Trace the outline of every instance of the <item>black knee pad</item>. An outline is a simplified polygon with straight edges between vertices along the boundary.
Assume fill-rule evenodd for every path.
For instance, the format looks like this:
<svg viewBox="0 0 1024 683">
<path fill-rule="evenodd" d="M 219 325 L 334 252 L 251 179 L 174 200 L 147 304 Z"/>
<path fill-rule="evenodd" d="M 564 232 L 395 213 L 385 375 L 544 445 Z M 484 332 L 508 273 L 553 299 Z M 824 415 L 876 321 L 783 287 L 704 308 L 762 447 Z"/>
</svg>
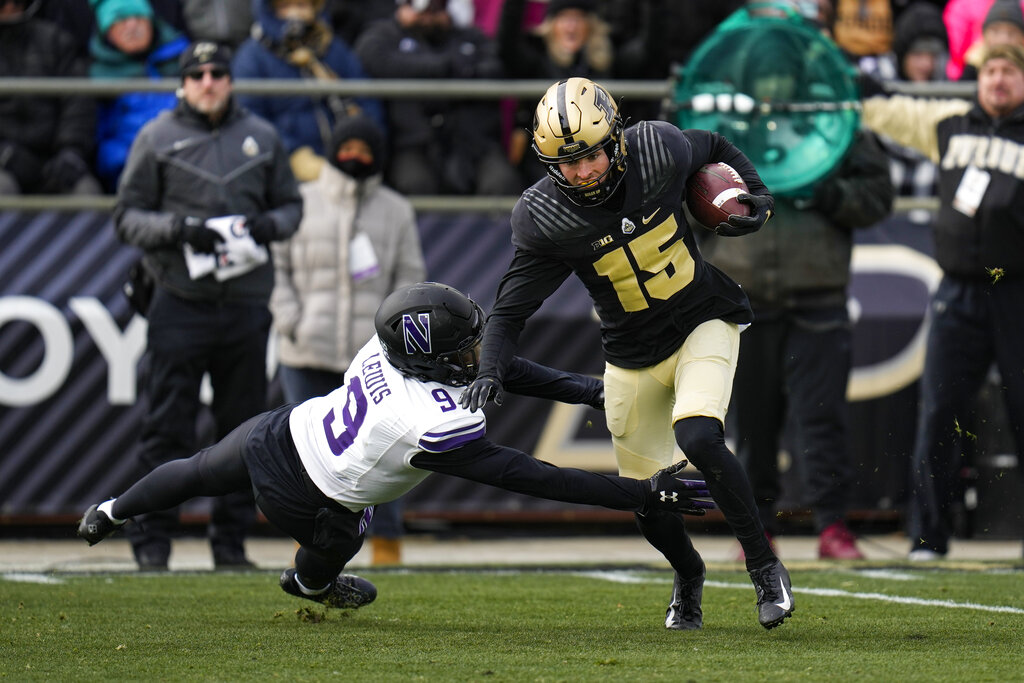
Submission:
<svg viewBox="0 0 1024 683">
<path fill-rule="evenodd" d="M 702 470 L 707 463 L 707 459 L 724 448 L 724 430 L 721 422 L 715 418 L 702 416 L 683 418 L 674 424 L 674 431 L 677 443 L 687 458 L 697 469 Z"/>
</svg>

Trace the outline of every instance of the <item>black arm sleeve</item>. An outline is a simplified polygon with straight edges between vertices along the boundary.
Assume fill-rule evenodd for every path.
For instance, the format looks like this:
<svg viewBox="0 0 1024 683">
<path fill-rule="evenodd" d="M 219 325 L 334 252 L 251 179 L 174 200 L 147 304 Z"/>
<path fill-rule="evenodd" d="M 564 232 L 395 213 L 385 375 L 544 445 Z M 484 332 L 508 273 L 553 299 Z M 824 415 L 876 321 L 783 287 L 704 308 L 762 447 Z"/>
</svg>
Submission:
<svg viewBox="0 0 1024 683">
<path fill-rule="evenodd" d="M 593 405 L 597 400 L 603 388 L 603 381 L 585 375 L 557 370 L 516 356 L 508 366 L 503 383 L 506 391 L 522 395 L 553 400 L 571 404 L 584 404 Z"/>
<path fill-rule="evenodd" d="M 456 476 L 511 491 L 542 498 L 580 504 L 598 505 L 618 510 L 639 511 L 645 500 L 645 481 L 596 473 L 574 468 L 560 468 L 532 457 L 516 449 L 496 444 L 486 439 L 479 439 L 463 447 L 442 453 L 419 452 L 411 458 L 411 464 L 417 468 Z"/>
</svg>

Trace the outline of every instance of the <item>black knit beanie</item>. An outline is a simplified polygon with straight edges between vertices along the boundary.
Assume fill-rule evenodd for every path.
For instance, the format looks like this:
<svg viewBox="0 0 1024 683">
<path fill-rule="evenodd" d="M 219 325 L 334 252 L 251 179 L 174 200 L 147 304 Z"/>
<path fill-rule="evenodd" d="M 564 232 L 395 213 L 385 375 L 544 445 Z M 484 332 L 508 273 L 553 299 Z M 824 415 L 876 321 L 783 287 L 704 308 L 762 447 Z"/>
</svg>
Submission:
<svg viewBox="0 0 1024 683">
<path fill-rule="evenodd" d="M 1000 22 L 1010 23 L 1014 25 L 1024 32 L 1024 12 L 1022 9 L 1020 0 L 996 0 L 985 17 L 983 24 L 983 30 L 988 27 L 991 23 Z"/>
<path fill-rule="evenodd" d="M 330 143 L 328 159 L 333 165 L 338 166 L 337 153 L 342 144 L 349 139 L 359 139 L 367 143 L 371 150 L 373 155 L 372 174 L 379 173 L 383 167 L 385 151 L 383 132 L 377 123 L 363 114 L 346 117 L 335 126 Z"/>
</svg>

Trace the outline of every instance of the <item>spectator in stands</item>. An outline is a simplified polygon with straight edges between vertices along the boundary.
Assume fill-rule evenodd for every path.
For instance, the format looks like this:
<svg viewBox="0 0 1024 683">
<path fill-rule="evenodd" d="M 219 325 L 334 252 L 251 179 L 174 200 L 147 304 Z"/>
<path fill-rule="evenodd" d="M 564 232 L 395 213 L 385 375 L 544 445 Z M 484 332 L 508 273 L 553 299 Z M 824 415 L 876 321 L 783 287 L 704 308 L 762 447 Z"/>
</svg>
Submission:
<svg viewBox="0 0 1024 683">
<path fill-rule="evenodd" d="M 979 58 L 987 47 L 1004 44 L 1014 44 L 1024 46 L 1024 11 L 1021 6 L 1021 0 L 996 0 L 986 15 L 982 26 L 981 39 L 975 42 L 964 56 L 964 65 L 960 80 L 972 81 L 977 79 Z"/>
<path fill-rule="evenodd" d="M 211 41 L 235 49 L 249 37 L 253 21 L 252 4 L 251 0 L 181 0 L 181 8 L 188 35 L 193 41 Z"/>
<path fill-rule="evenodd" d="M 363 79 L 366 75 L 356 56 L 349 46 L 335 36 L 322 16 L 323 0 L 254 0 L 253 9 L 256 20 L 253 36 L 241 45 L 233 63 L 235 78 L 317 79 L 325 81 Z M 333 95 L 288 97 L 247 95 L 239 97 L 239 102 L 275 126 L 291 159 L 293 171 L 300 182 L 317 179 L 335 123 L 361 110 L 383 123 L 383 110 L 377 101 L 366 98 L 345 98 Z"/>
<path fill-rule="evenodd" d="M 95 17 L 90 5 L 92 0 L 43 0 L 39 15 L 55 23 L 73 36 L 80 56 L 89 61 L 89 44 L 96 27 Z M 181 9 L 181 0 L 149 0 L 155 16 L 160 18 L 179 31 L 184 31 L 186 26 Z"/>
<path fill-rule="evenodd" d="M 603 80 L 609 78 L 642 78 L 654 76 L 667 77 L 665 54 L 666 41 L 660 29 L 663 24 L 658 13 L 652 12 L 642 34 L 634 38 L 634 44 L 615 51 L 610 38 L 610 27 L 597 15 L 597 0 L 549 0 L 544 21 L 531 32 L 522 30 L 526 0 L 505 0 L 496 39 L 506 78 L 555 80 L 575 76 Z M 522 101 L 516 108 L 515 125 L 510 135 L 508 158 L 519 169 L 525 184 L 531 184 L 545 175 L 545 169 L 534 154 L 528 152 L 535 101 Z"/>
<path fill-rule="evenodd" d="M 869 70 L 875 69 L 874 62 L 880 57 L 890 52 L 892 44 L 894 26 L 891 0 L 827 0 L 817 0 L 817 4 L 828 8 L 830 34 L 838 45 L 859 68 Z M 815 0 L 810 0 L 810 4 L 815 4 Z"/>
<path fill-rule="evenodd" d="M 88 0 L 65 0 L 61 2 L 48 2 L 44 0 L 32 1 L 33 5 L 40 6 L 37 15 L 56 24 L 73 38 L 76 50 L 79 55 L 87 64 L 89 57 L 88 44 L 94 29 L 94 18 Z"/>
<path fill-rule="evenodd" d="M 694 50 L 729 16 L 745 4 L 746 0 L 650 0 L 601 0 L 597 4 L 597 13 L 610 27 L 613 46 L 617 54 L 625 50 L 642 50 L 646 47 L 643 42 L 643 37 L 651 25 L 663 38 L 664 45 L 658 48 L 663 51 L 665 63 L 653 68 L 651 74 L 642 77 L 661 79 L 669 76 L 674 65 L 684 65 Z"/>
<path fill-rule="evenodd" d="M 32 193 L 98 195 L 102 190 L 90 167 L 94 148 L 95 104 L 91 99 L 77 96 L 51 97 L 18 97 L 0 96 L 0 196 Z M 37 16 L 41 0 L 9 0 L 0 4 L 0 77 L 35 78 L 63 77 L 80 78 L 86 76 L 86 64 L 77 53 L 73 39 L 56 25 Z"/>
<path fill-rule="evenodd" d="M 911 560 L 941 560 L 949 551 L 953 511 L 962 494 L 960 474 L 965 440 L 970 438 L 963 428 L 974 420 L 972 405 L 994 362 L 999 372 L 1001 390 L 1019 459 L 1024 452 L 1024 373 L 1020 351 L 1024 342 L 1024 322 L 1020 314 L 1024 291 L 1024 187 L 1017 161 L 1024 139 L 1024 46 L 1007 44 L 988 47 L 981 57 L 976 101 L 927 99 L 899 96 L 869 98 L 863 102 L 864 124 L 928 155 L 939 166 L 940 208 L 934 225 L 935 255 L 944 275 L 932 298 L 924 368 L 921 381 L 917 434 L 912 462 L 908 533 Z"/>
<path fill-rule="evenodd" d="M 356 352 L 374 335 L 374 315 L 386 296 L 397 289 L 426 279 L 426 270 L 413 209 L 407 200 L 381 183 L 385 142 L 382 130 L 367 116 L 355 116 L 338 123 L 330 144 L 328 156 L 316 180 L 301 185 L 305 213 L 296 236 L 274 245 L 275 285 L 270 305 L 278 337 L 279 374 L 286 402 L 292 403 L 327 394 L 344 384 L 345 373 Z M 399 563 L 403 507 L 400 499 L 377 506 L 370 529 L 375 564 Z"/>
<path fill-rule="evenodd" d="M 917 1 L 912 3 L 901 13 L 895 22 L 893 44 L 894 61 L 898 79 L 911 82 L 940 81 L 946 80 L 946 67 L 949 58 L 948 37 L 940 9 L 930 2 Z"/>
<path fill-rule="evenodd" d="M 90 41 L 91 64 L 89 74 L 93 78 L 159 78 L 178 76 L 178 58 L 188 46 L 188 40 L 183 34 L 155 15 L 148 0 L 90 0 L 96 22 L 96 29 Z M 176 99 L 173 93 L 151 92 L 124 93 L 100 102 L 97 123 L 97 171 L 107 190 L 114 191 L 126 161 L 131 145 L 142 126 L 162 111 L 175 107 Z"/>
<path fill-rule="evenodd" d="M 612 76 L 613 49 L 609 35 L 609 26 L 596 15 L 596 0 L 552 0 L 547 4 L 545 21 L 528 35 L 522 29 L 526 0 L 504 0 L 497 39 L 499 53 L 507 78 L 523 78 L 556 79 L 575 75 L 602 79 Z M 652 46 L 657 52 L 658 46 Z"/>
<path fill-rule="evenodd" d="M 266 407 L 266 347 L 272 318 L 268 306 L 275 273 L 265 251 L 255 247 L 291 237 L 301 220 L 302 200 L 278 136 L 269 123 L 238 106 L 233 97 L 229 49 L 207 42 L 193 43 L 181 56 L 181 98 L 176 108 L 147 123 L 135 139 L 119 188 L 113 219 L 119 240 L 144 250 L 143 266 L 157 284 L 146 314 L 149 320 L 143 389 L 150 408 L 142 426 L 140 468 L 144 473 L 161 464 L 193 454 L 201 382 L 208 371 L 213 390 L 212 408 L 218 440 Z M 251 489 L 214 499 L 209 531 L 216 567 L 250 566 L 244 554 L 244 535 L 255 514 Z M 140 568 L 167 569 L 175 510 L 147 515 L 130 535 L 135 556 Z M 218 231 L 212 218 L 244 216 L 244 234 L 233 221 L 230 230 Z M 197 269 L 209 253 L 220 258 L 205 260 L 211 272 Z"/>
<path fill-rule="evenodd" d="M 348 45 L 354 46 L 358 38 L 367 26 L 377 20 L 390 18 L 393 14 L 395 7 L 395 0 L 326 0 L 325 7 L 325 12 L 335 34 Z"/>
<path fill-rule="evenodd" d="M 784 427 L 791 425 L 792 457 L 803 467 L 803 492 L 811 509 L 819 539 L 818 555 L 823 559 L 858 559 L 862 557 L 846 521 L 854 480 L 849 447 L 847 385 L 852 365 L 852 328 L 847 308 L 854 229 L 872 226 L 891 212 L 893 193 L 887 156 L 872 133 L 859 131 L 845 156 L 805 192 L 775 195 L 775 227 L 750 234 L 741 240 L 712 237 L 701 247 L 706 258 L 740 284 L 750 301 L 755 322 L 743 332 L 733 389 L 730 415 L 736 427 L 736 453 L 746 467 L 764 528 L 771 538 L 780 531 L 776 509 L 782 488 L 778 460 Z M 774 104 L 808 100 L 821 83 L 809 84 L 804 53 L 788 40 L 790 34 L 764 27 L 753 62 L 749 64 L 754 97 L 759 103 Z M 752 138 L 738 135 L 735 144 L 743 150 Z M 786 139 L 795 148 L 800 142 Z M 777 20 L 764 26 L 782 25 Z"/>
<path fill-rule="evenodd" d="M 522 183 L 501 147 L 499 108 L 494 100 L 463 100 L 453 98 L 424 100 L 397 99 L 390 102 L 388 119 L 392 153 L 388 176 L 391 185 L 404 194 L 447 194 L 514 195 L 522 190 Z M 364 31 L 356 45 L 357 52 L 369 74 L 376 78 L 466 79 L 494 79 L 502 77 L 502 68 L 494 43 L 475 27 L 456 27 L 447 11 L 447 0 L 400 0 L 392 19 L 375 22 Z"/>
<path fill-rule="evenodd" d="M 948 58 L 948 46 L 947 35 L 940 8 L 929 2 L 914 2 L 903 11 L 896 20 L 893 45 L 893 59 L 899 80 L 910 82 L 945 81 Z M 914 149 L 900 145 L 884 137 L 881 141 L 890 158 L 890 173 L 897 196 L 910 197 L 935 197 L 938 193 L 938 168 L 928 157 Z M 932 212 L 922 208 L 915 208 L 907 213 L 907 218 L 914 223 L 923 224 L 930 223 L 933 217 Z"/>
</svg>

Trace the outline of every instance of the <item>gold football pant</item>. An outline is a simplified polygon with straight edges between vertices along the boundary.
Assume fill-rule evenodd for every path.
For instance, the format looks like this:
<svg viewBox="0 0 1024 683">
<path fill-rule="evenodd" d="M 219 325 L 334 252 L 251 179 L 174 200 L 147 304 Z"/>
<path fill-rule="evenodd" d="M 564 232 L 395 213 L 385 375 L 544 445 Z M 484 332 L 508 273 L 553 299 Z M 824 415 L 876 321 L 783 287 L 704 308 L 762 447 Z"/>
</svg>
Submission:
<svg viewBox="0 0 1024 683">
<path fill-rule="evenodd" d="M 740 326 L 717 319 L 700 324 L 673 354 L 655 366 L 637 369 L 627 369 L 607 364 L 604 375 L 606 419 L 612 438 L 620 475 L 643 479 L 678 460 L 673 424 L 684 418 L 698 416 L 714 417 L 723 424 L 730 400 L 739 347 Z"/>
</svg>

